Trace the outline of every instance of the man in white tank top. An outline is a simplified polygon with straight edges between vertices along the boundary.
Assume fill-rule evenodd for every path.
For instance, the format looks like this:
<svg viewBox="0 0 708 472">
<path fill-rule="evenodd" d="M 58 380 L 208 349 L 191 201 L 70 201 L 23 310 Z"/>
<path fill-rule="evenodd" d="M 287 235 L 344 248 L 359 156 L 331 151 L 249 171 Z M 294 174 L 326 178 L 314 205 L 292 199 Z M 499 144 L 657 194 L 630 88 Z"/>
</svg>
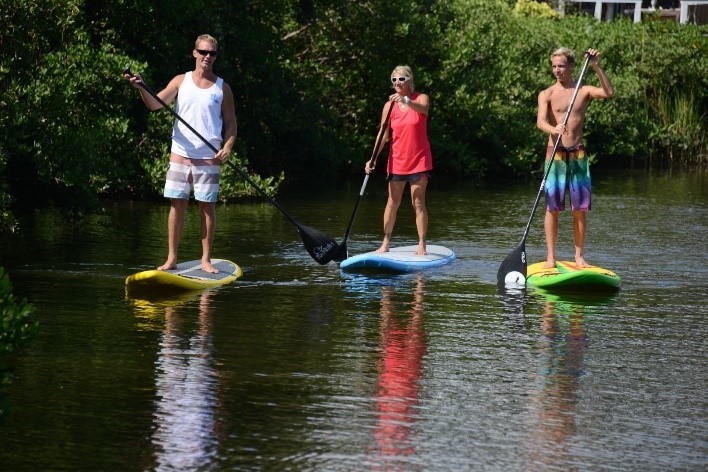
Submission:
<svg viewBox="0 0 708 472">
<path fill-rule="evenodd" d="M 202 248 L 201 266 L 204 271 L 212 273 L 219 272 L 211 263 L 211 253 L 215 227 L 215 205 L 218 195 L 220 165 L 228 159 L 236 139 L 237 127 L 233 95 L 229 85 L 213 72 L 213 66 L 217 56 L 217 40 L 209 35 L 202 35 L 197 38 L 192 54 L 195 59 L 195 70 L 175 76 L 164 89 L 157 94 L 166 104 L 176 101 L 176 112 L 218 150 L 217 154 L 181 122 L 176 119 L 173 129 L 169 168 L 163 196 L 170 198 L 171 204 L 168 221 L 168 254 L 166 262 L 157 269 L 166 270 L 176 267 L 179 246 L 185 219 L 185 214 L 192 188 L 200 209 Z M 141 79 L 139 75 L 125 76 L 138 91 L 149 110 L 159 110 L 163 105 L 140 86 Z"/>
</svg>

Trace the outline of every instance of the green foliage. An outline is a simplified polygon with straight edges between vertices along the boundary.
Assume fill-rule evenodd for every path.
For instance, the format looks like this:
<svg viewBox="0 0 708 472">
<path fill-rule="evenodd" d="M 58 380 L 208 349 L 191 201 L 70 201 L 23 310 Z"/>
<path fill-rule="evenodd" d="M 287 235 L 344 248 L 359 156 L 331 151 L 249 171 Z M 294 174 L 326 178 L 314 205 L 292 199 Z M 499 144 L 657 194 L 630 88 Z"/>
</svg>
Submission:
<svg viewBox="0 0 708 472">
<path fill-rule="evenodd" d="M 304 30 L 290 36 L 287 42 L 296 54 L 295 60 L 288 60 L 288 66 L 293 74 L 306 79 L 307 87 L 300 92 L 304 101 L 319 104 L 329 120 L 321 125 L 322 131 L 346 137 L 345 144 L 332 151 L 350 171 L 360 172 L 364 162 L 369 158 L 379 125 L 383 106 L 393 92 L 389 79 L 390 72 L 399 64 L 408 64 L 413 68 L 418 90 L 428 93 L 442 55 L 438 48 L 444 45 L 439 43 L 440 25 L 437 8 L 438 2 L 427 1 L 392 2 L 384 0 L 369 0 L 360 2 L 312 2 L 315 6 L 314 17 Z"/>
<path fill-rule="evenodd" d="M 579 57 L 587 47 L 595 47 L 602 52 L 602 64 L 614 84 L 616 95 L 613 99 L 592 103 L 587 114 L 585 137 L 591 151 L 600 163 L 609 159 L 618 159 L 626 164 L 632 159 L 663 152 L 668 133 L 689 147 L 685 153 L 706 156 L 706 144 L 698 136 L 705 136 L 705 120 L 697 113 L 689 114 L 692 126 L 674 126 L 669 132 L 668 125 L 657 118 L 659 89 L 667 89 L 672 97 L 687 94 L 694 97 L 696 110 L 705 110 L 708 85 L 708 41 L 705 36 L 706 28 L 667 22 L 632 23 L 628 20 L 601 23 L 588 16 L 570 16 L 557 20 L 513 15 L 504 3 L 475 0 L 456 0 L 451 6 L 455 20 L 446 25 L 445 36 L 450 45 L 440 72 L 440 83 L 448 100 L 444 112 L 446 133 L 434 139 L 434 148 L 446 153 L 444 162 L 453 164 L 460 173 L 523 174 L 539 167 L 538 163 L 546 138 L 534 127 L 538 92 L 553 83 L 549 60 L 549 53 L 558 46 L 571 47 Z M 591 69 L 586 76 L 585 84 L 600 85 Z M 679 138 L 676 134 L 689 133 Z"/>
<path fill-rule="evenodd" d="M 4 86 L 0 95 L 0 125 L 11 131 L 0 144 L 7 151 L 8 159 L 5 170 L 10 190 L 20 204 L 51 200 L 82 208 L 96 206 L 98 193 L 115 190 L 133 170 L 113 161 L 122 155 L 129 144 L 125 106 L 115 98 L 120 95 L 118 73 L 129 59 L 107 41 L 92 45 L 81 25 L 81 2 L 35 2 L 29 1 L 2 12 L 7 21 L 0 30 L 3 51 L 0 66 L 0 78 Z"/>
<path fill-rule="evenodd" d="M 668 157 L 671 164 L 700 164 L 708 162 L 708 155 L 705 151 L 708 147 L 706 136 L 706 120 L 708 114 L 700 109 L 700 101 L 689 92 L 678 95 L 659 90 L 655 99 L 652 116 L 656 117 L 658 121 L 649 136 L 650 140 L 655 143 L 661 154 Z M 703 154 L 696 154 L 695 149 L 703 150 Z"/>
<path fill-rule="evenodd" d="M 8 275 L 1 266 L 0 269 L 0 355 L 6 355 L 26 346 L 35 335 L 39 324 L 31 319 L 35 310 L 33 306 L 24 299 L 17 301 L 12 293 L 12 286 Z"/>
<path fill-rule="evenodd" d="M 548 55 L 557 46 L 568 46 L 579 55 L 590 45 L 602 51 L 602 63 L 617 90 L 615 98 L 591 104 L 586 121 L 586 140 L 599 165 L 613 159 L 618 166 L 650 156 L 656 165 L 673 161 L 692 165 L 706 160 L 705 111 L 708 107 L 708 28 L 658 20 L 635 24 L 624 18 L 609 23 L 570 14 L 558 19 L 547 4 L 525 0 L 411 0 L 407 2 L 308 0 L 287 3 L 278 0 L 132 1 L 27 0 L 11 6 L 0 2 L 0 127 L 8 131 L 0 136 L 0 224 L 6 229 L 16 228 L 9 205 L 38 205 L 53 202 L 83 211 L 97 208 L 101 195 L 160 196 L 173 117 L 165 112 L 149 113 L 135 91 L 119 75 L 128 62 L 156 91 L 177 74 L 193 68 L 192 47 L 195 37 L 207 31 L 219 39 L 220 55 L 215 69 L 234 89 L 239 131 L 235 151 L 237 164 L 272 194 L 283 180 L 342 178 L 358 172 L 370 155 L 385 101 L 392 92 L 387 76 L 397 64 L 409 64 L 415 72 L 417 89 L 431 96 L 429 130 L 437 173 L 479 178 L 485 176 L 526 176 L 539 170 L 546 138 L 535 126 L 538 92 L 553 83 Z M 229 200 L 254 194 L 237 174 L 225 169 L 222 185 L 223 198 Z M 589 71 L 585 83 L 598 84 L 595 74 Z"/>
<path fill-rule="evenodd" d="M 552 9 L 546 2 L 539 2 L 532 0 L 517 0 L 513 11 L 517 15 L 533 17 L 550 18 L 558 18 L 559 14 L 556 10 Z"/>
<path fill-rule="evenodd" d="M 18 229 L 17 222 L 11 210 L 12 197 L 9 192 L 7 184 L 4 180 L 0 182 L 0 234 L 7 233 L 13 233 Z M 0 148 L 0 175 L 3 175 L 7 160 L 6 154 L 1 146 Z"/>
</svg>

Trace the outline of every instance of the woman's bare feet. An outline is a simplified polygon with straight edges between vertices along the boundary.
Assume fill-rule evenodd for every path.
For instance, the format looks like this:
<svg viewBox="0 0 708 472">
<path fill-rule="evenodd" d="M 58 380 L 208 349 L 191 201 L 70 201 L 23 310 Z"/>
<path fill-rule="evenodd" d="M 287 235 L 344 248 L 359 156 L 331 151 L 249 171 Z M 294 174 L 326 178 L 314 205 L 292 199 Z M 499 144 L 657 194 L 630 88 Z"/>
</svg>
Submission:
<svg viewBox="0 0 708 472">
<path fill-rule="evenodd" d="M 383 244 L 374 252 L 379 253 L 384 253 L 389 251 L 389 245 L 387 244 Z"/>
<path fill-rule="evenodd" d="M 425 243 L 419 243 L 418 248 L 416 252 L 416 255 L 427 255 L 427 247 Z"/>
<path fill-rule="evenodd" d="M 544 268 L 555 268 L 556 266 L 556 261 L 553 259 L 547 259 L 546 264 L 545 262 Z"/>
</svg>

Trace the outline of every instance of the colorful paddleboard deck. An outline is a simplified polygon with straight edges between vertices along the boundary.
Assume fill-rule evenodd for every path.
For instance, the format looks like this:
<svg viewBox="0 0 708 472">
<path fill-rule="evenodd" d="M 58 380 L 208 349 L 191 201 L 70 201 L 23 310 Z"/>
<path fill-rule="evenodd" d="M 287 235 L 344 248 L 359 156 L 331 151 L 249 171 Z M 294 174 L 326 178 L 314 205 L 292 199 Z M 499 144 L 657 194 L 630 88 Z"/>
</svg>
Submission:
<svg viewBox="0 0 708 472">
<path fill-rule="evenodd" d="M 619 289 L 621 284 L 621 279 L 616 273 L 601 267 L 593 266 L 586 268 L 582 268 L 569 261 L 557 261 L 555 268 L 544 268 L 545 261 L 533 264 L 527 267 L 527 284 L 549 291 L 586 291 L 590 292 L 607 291 L 615 291 Z"/>
<path fill-rule="evenodd" d="M 453 251 L 443 246 L 435 245 L 427 245 L 427 255 L 416 255 L 417 245 L 392 248 L 387 252 L 379 253 L 373 251 L 349 257 L 340 263 L 340 269 L 347 271 L 364 271 L 398 273 L 414 272 L 441 266 L 452 262 L 456 257 Z"/>
<path fill-rule="evenodd" d="M 207 273 L 201 269 L 201 261 L 197 260 L 180 263 L 173 270 L 149 270 L 136 273 L 126 278 L 125 282 L 128 292 L 182 292 L 206 289 L 230 283 L 242 276 L 242 270 L 238 265 L 230 261 L 221 259 L 213 259 L 212 264 L 220 271 L 215 274 Z"/>
</svg>

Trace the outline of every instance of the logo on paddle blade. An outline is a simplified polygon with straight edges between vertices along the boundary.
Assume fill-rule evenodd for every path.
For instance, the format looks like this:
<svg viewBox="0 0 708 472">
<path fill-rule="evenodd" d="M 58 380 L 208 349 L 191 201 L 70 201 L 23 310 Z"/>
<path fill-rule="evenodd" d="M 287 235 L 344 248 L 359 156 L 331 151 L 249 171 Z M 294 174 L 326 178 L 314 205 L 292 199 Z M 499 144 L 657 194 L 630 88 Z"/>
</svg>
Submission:
<svg viewBox="0 0 708 472">
<path fill-rule="evenodd" d="M 318 246 L 312 249 L 312 254 L 315 258 L 318 261 L 323 259 L 335 245 L 335 242 L 331 242 L 326 245 L 322 246 Z"/>
<path fill-rule="evenodd" d="M 504 279 L 505 286 L 521 286 L 525 285 L 525 276 L 517 271 L 512 271 L 507 273 Z"/>
</svg>

